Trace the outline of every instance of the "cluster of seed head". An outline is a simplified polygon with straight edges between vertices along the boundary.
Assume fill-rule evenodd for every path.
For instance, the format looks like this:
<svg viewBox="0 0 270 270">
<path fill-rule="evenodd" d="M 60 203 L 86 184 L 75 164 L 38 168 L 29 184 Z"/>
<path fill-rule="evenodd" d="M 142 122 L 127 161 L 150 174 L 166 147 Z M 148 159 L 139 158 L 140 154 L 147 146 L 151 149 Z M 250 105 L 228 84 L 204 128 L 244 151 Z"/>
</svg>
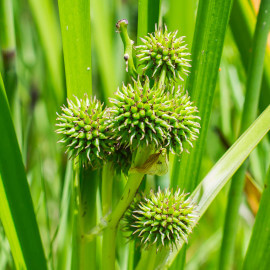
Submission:
<svg viewBox="0 0 270 270">
<path fill-rule="evenodd" d="M 136 55 L 144 73 L 148 74 L 150 76 L 159 78 L 163 69 L 166 71 L 166 77 L 170 80 L 174 81 L 179 79 L 183 81 L 183 74 L 187 74 L 189 72 L 186 68 L 191 66 L 187 57 L 187 56 L 191 54 L 187 52 L 187 45 L 183 45 L 184 43 L 184 37 L 177 38 L 177 31 L 168 33 L 166 25 L 164 32 L 163 29 L 157 30 L 152 34 L 149 34 L 143 38 L 141 38 L 143 44 L 135 47 L 137 51 Z"/>
<path fill-rule="evenodd" d="M 125 214 L 124 219 L 124 230 L 129 233 L 128 237 L 146 247 L 150 246 L 156 243 L 157 247 L 165 246 L 176 245 L 178 241 L 183 240 L 187 243 L 187 237 L 191 232 L 196 220 L 197 214 L 196 216 L 195 206 L 190 199 L 186 199 L 187 194 L 181 193 L 179 188 L 174 194 L 173 190 L 167 189 L 164 192 L 159 189 L 157 193 L 151 191 L 149 195 L 143 197 L 142 200 L 138 195 L 134 200 Z"/>
<path fill-rule="evenodd" d="M 190 101 L 188 94 L 183 93 L 179 87 L 177 90 L 171 89 L 168 92 L 164 87 L 159 88 L 155 85 L 151 88 L 147 77 L 143 86 L 139 80 L 134 82 L 134 87 L 130 84 L 122 86 L 115 94 L 116 98 L 110 100 L 114 107 L 110 108 L 111 120 L 110 129 L 112 130 L 113 136 L 119 143 L 125 147 L 131 147 L 131 149 L 135 149 L 139 146 L 151 144 L 156 145 L 156 149 L 163 148 L 168 148 L 171 152 L 181 153 L 184 148 L 183 144 L 186 140 L 190 145 L 196 138 L 199 131 L 199 116 L 197 116 L 197 109 Z"/>
<path fill-rule="evenodd" d="M 62 113 L 58 116 L 56 125 L 60 128 L 56 131 L 63 136 L 59 142 L 64 143 L 71 158 L 73 158 L 80 155 L 81 159 L 84 164 L 90 164 L 94 169 L 102 166 L 104 160 L 114 149 L 108 137 L 107 130 L 107 110 L 103 110 L 103 106 L 96 98 L 90 99 L 85 95 L 83 99 L 80 100 L 76 97 L 76 103 L 70 100 L 67 100 L 67 106 L 63 105 L 62 108 Z"/>
</svg>

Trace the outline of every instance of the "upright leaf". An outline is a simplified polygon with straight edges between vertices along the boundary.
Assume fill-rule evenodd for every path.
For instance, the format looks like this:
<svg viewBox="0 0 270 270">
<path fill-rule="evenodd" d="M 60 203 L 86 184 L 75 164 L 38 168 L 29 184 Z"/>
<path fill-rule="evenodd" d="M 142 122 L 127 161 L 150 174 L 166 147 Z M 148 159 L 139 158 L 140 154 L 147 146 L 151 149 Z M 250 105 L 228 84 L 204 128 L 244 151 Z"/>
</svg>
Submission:
<svg viewBox="0 0 270 270">
<path fill-rule="evenodd" d="M 33 204 L 26 176 L 23 162 L 10 113 L 8 104 L 1 76 L 0 74 L 0 105 L 1 109 L 0 118 L 0 128 L 1 132 L 0 149 L 1 149 L 0 156 L 0 214 L 1 220 L 10 243 L 12 253 L 17 269 L 47 269 L 46 261 L 34 211 Z"/>
</svg>

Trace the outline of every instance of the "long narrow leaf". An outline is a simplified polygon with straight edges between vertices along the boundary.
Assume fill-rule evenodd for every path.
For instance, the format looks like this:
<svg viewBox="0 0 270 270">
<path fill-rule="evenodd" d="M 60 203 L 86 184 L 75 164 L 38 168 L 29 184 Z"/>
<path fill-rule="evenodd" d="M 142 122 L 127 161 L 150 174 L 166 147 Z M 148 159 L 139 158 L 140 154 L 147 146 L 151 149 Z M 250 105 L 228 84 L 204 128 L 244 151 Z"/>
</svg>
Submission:
<svg viewBox="0 0 270 270">
<path fill-rule="evenodd" d="M 229 18 L 232 0 L 216 0 L 204 1 L 200 0 L 199 4 L 192 49 L 192 67 L 190 76 L 187 84 L 187 88 L 190 93 L 192 98 L 199 110 L 201 119 L 201 127 L 199 139 L 194 144 L 195 150 L 189 154 L 185 153 L 182 156 L 180 165 L 177 159 L 175 159 L 174 168 L 172 175 L 172 182 L 173 186 L 179 185 L 187 191 L 192 191 L 198 183 L 198 177 L 202 158 L 204 153 L 204 149 L 208 127 L 212 106 L 213 97 L 215 89 L 224 40 L 226 30 Z"/>
<path fill-rule="evenodd" d="M 0 77 L 0 105 L 1 109 L 0 118 L 0 131 L 1 129 L 0 152 L 0 214 L 3 225 L 10 243 L 13 256 L 15 263 L 18 269 L 47 269 L 46 261 L 34 211 L 32 199 L 26 177 L 25 170 L 14 129 L 1 76 Z"/>
<path fill-rule="evenodd" d="M 92 88 L 91 51 L 91 43 L 90 20 L 90 1 L 79 0 L 75 3 L 71 0 L 59 0 L 58 2 L 59 8 L 62 38 L 64 55 L 67 90 L 67 95 L 69 99 L 74 95 L 81 99 L 86 92 L 90 97 Z"/>
<path fill-rule="evenodd" d="M 245 259 L 243 269 L 251 269 L 249 270 L 256 269 L 268 269 L 269 265 L 269 259 L 268 260 L 265 258 L 269 257 L 270 245 L 270 166 L 269 168 L 260 204 L 259 210 L 257 214 L 255 223 L 254 225 L 252 234 L 247 253 Z"/>
</svg>

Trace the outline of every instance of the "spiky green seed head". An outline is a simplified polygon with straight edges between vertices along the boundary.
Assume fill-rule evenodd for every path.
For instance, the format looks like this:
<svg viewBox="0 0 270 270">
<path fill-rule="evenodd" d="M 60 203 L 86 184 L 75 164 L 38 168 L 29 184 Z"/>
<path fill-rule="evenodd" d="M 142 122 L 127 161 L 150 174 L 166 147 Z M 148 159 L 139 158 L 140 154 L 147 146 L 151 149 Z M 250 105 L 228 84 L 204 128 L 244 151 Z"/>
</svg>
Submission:
<svg viewBox="0 0 270 270">
<path fill-rule="evenodd" d="M 173 88 L 165 91 L 165 88 L 159 88 L 155 85 L 151 88 L 149 85 L 149 80 L 146 76 L 145 85 L 141 84 L 140 80 L 134 81 L 134 85 L 129 84 L 126 86 L 124 85 L 115 93 L 116 99 L 109 99 L 114 106 L 110 109 L 111 117 L 111 123 L 109 126 L 113 134 L 113 138 L 117 140 L 122 147 L 131 147 L 133 150 L 140 146 L 148 145 L 150 144 L 155 145 L 156 149 L 166 148 L 175 153 L 180 154 L 186 146 L 182 144 L 187 141 L 190 145 L 196 139 L 199 132 L 199 119 L 197 108 L 193 106 L 187 93 L 185 93 L 179 88 L 175 89 Z"/>
<path fill-rule="evenodd" d="M 149 34 L 143 38 L 141 38 L 143 45 L 136 46 L 135 48 L 137 51 L 136 55 L 138 59 L 140 67 L 142 65 L 142 71 L 150 76 L 159 78 L 162 70 L 165 69 L 167 78 L 174 81 L 179 80 L 183 80 L 183 74 L 187 75 L 188 71 L 189 72 L 187 68 L 190 67 L 188 56 L 191 54 L 187 52 L 187 45 L 184 45 L 184 37 L 177 37 L 177 31 L 169 33 L 165 24 L 165 30 L 161 29 L 157 31 L 157 28 L 153 34 Z"/>
<path fill-rule="evenodd" d="M 195 204 L 186 196 L 189 195 L 182 192 L 182 194 L 179 188 L 174 194 L 172 189 L 166 189 L 164 192 L 159 189 L 157 193 L 151 191 L 150 194 L 141 198 L 137 196 L 131 204 L 124 216 L 124 230 L 129 232 L 129 239 L 134 240 L 144 247 L 148 247 L 156 243 L 158 249 L 162 246 L 171 246 L 176 245 L 178 241 L 183 240 L 187 243 L 188 235 L 192 232 L 192 228 L 194 227 L 197 215 L 195 210 L 196 208 Z"/>
<path fill-rule="evenodd" d="M 62 135 L 60 142 L 66 146 L 66 151 L 72 159 L 79 155 L 83 164 L 89 164 L 91 167 L 96 168 L 102 166 L 103 161 L 113 150 L 111 142 L 106 134 L 107 124 L 107 111 L 103 110 L 103 106 L 96 98 L 90 99 L 85 95 L 83 99 L 79 100 L 76 96 L 76 103 L 70 100 L 67 100 L 67 106 L 63 105 L 62 108 L 62 113 L 58 116 L 56 125 L 60 128 L 56 132 Z"/>
<path fill-rule="evenodd" d="M 167 95 L 163 89 L 159 89 L 155 86 L 151 89 L 149 85 L 149 80 L 147 77 L 143 86 L 140 81 L 141 80 L 134 81 L 134 85 L 129 84 L 126 86 L 123 84 L 122 88 L 117 90 L 115 94 L 115 98 L 109 101 L 114 105 L 110 109 L 112 122 L 110 126 L 114 137 L 122 146 L 126 147 L 130 146 L 133 150 L 140 146 L 147 145 L 151 143 L 155 144 L 158 149 L 163 145 L 171 126 L 166 118 L 167 114 L 173 110 L 171 101 L 168 99 Z"/>
</svg>

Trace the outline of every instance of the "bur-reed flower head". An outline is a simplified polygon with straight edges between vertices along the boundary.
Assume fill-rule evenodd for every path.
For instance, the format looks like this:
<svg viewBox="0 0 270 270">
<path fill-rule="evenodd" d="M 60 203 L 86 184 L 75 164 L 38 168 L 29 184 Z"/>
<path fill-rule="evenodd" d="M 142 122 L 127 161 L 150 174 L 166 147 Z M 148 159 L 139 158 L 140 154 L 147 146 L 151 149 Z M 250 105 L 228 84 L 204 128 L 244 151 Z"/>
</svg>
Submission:
<svg viewBox="0 0 270 270">
<path fill-rule="evenodd" d="M 79 100 L 76 96 L 76 103 L 70 100 L 67 100 L 67 106 L 63 105 L 62 108 L 62 113 L 58 116 L 56 125 L 60 128 L 56 132 L 62 135 L 62 139 L 59 142 L 63 143 L 66 147 L 66 151 L 72 159 L 79 155 L 84 164 L 90 164 L 91 167 L 96 168 L 102 166 L 103 160 L 114 150 L 106 132 L 107 128 L 107 110 L 104 110 L 102 105 L 95 97 L 90 99 L 85 95 L 83 99 Z"/>
<path fill-rule="evenodd" d="M 190 60 L 186 57 L 191 54 L 187 52 L 187 45 L 184 45 L 184 37 L 177 37 L 177 31 L 173 32 L 168 32 L 166 25 L 164 25 L 165 30 L 161 29 L 157 30 L 157 27 L 153 34 L 149 34 L 143 38 L 141 38 L 143 45 L 136 46 L 135 48 L 137 51 L 136 55 L 138 59 L 139 64 L 142 68 L 143 73 L 149 74 L 150 76 L 159 78 L 162 70 L 166 70 L 166 77 L 170 80 L 184 80 L 182 76 L 189 72 L 186 68 L 191 66 L 189 63 Z"/>
<path fill-rule="evenodd" d="M 117 90 L 114 98 L 110 100 L 113 106 L 110 110 L 111 123 L 109 126 L 114 138 L 121 145 L 125 147 L 130 147 L 135 150 L 137 147 L 150 144 L 155 145 L 156 149 L 166 148 L 175 153 L 181 154 L 185 147 L 184 142 L 186 141 L 191 145 L 196 138 L 200 127 L 197 108 L 190 102 L 190 97 L 179 88 L 170 87 L 170 89 L 164 87 L 158 88 L 155 83 L 152 89 L 149 85 L 149 80 L 147 77 L 143 86 L 139 79 L 134 81 L 134 85 L 129 84 L 126 86 L 123 84 L 122 88 Z"/>
<path fill-rule="evenodd" d="M 115 98 L 111 98 L 110 101 L 114 106 L 110 109 L 112 122 L 109 128 L 112 130 L 113 136 L 119 143 L 125 147 L 129 146 L 133 149 L 135 149 L 139 146 L 147 145 L 151 143 L 155 144 L 157 148 L 160 148 L 165 140 L 168 132 L 172 128 L 167 120 L 167 112 L 172 111 L 172 103 L 168 99 L 164 89 L 159 89 L 155 86 L 150 89 L 148 77 L 146 78 L 145 83 L 142 85 L 139 79 L 134 81 L 134 85 L 129 84 L 125 87 L 124 83 L 121 89 L 120 87 L 115 94 Z"/>
<path fill-rule="evenodd" d="M 172 189 L 167 189 L 162 192 L 160 188 L 156 194 L 152 190 L 149 195 L 143 196 L 143 199 L 139 196 L 135 197 L 129 208 L 124 215 L 124 230 L 129 232 L 129 239 L 134 240 L 141 245 L 145 247 L 148 247 L 156 243 L 158 249 L 162 246 L 172 246 L 177 244 L 181 239 L 187 242 L 188 236 L 192 231 L 197 215 L 195 209 L 195 204 L 186 196 L 189 194 L 182 193 L 179 188 L 174 194 Z"/>
</svg>

